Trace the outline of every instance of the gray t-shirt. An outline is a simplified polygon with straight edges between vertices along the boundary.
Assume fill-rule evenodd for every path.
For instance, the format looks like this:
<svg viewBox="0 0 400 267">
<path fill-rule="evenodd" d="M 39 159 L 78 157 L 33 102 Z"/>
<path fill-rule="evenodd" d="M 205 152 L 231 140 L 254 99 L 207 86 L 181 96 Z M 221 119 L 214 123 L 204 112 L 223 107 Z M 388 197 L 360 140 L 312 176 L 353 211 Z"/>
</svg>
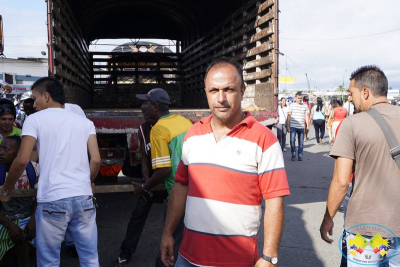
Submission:
<svg viewBox="0 0 400 267">
<path fill-rule="evenodd" d="M 370 115 L 365 112 L 361 112 L 354 115 L 343 120 L 330 154 L 333 158 L 342 157 L 354 160 L 354 166 L 353 191 L 347 209 L 345 225 L 346 229 L 359 224 L 365 223 L 369 224 L 373 223 L 382 225 L 390 229 L 400 238 L 400 195 L 399 191 L 400 187 L 400 169 L 390 155 L 389 148 L 385 137 L 381 129 Z M 400 142 L 400 107 L 382 104 L 371 107 L 380 112 L 388 123 L 396 137 Z"/>
</svg>

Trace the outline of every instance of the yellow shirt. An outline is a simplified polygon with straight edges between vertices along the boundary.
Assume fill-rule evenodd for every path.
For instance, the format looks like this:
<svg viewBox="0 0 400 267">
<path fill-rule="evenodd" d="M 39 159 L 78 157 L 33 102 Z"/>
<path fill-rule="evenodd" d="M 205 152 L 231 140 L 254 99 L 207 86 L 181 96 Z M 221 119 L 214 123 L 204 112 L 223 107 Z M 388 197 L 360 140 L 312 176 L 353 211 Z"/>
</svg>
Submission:
<svg viewBox="0 0 400 267">
<path fill-rule="evenodd" d="M 12 132 L 7 136 L 21 136 L 22 132 L 22 130 L 13 126 L 12 128 Z M 0 144 L 2 143 L 3 139 L 4 139 L 2 135 L 0 133 Z"/>
</svg>

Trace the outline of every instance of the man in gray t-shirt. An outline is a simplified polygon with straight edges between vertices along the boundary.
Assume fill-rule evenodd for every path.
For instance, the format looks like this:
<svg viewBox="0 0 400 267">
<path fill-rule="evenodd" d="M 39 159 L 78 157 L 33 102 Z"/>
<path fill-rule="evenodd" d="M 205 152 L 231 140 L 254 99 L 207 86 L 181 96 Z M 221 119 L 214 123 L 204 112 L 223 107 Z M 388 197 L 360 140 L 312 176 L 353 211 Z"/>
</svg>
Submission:
<svg viewBox="0 0 400 267">
<path fill-rule="evenodd" d="M 379 264 L 381 260 L 389 260 L 391 266 L 400 266 L 400 254 L 392 256 L 397 247 L 390 241 L 386 244 L 385 249 L 386 256 L 376 262 L 365 262 L 368 258 L 358 252 L 354 253 L 350 245 L 356 235 L 363 236 L 357 238 L 370 243 L 377 235 L 388 240 L 394 237 L 388 235 L 389 231 L 376 232 L 377 226 L 391 231 L 392 235 L 400 237 L 400 195 L 397 191 L 400 187 L 400 170 L 390 153 L 390 149 L 382 130 L 371 116 L 365 112 L 369 109 L 374 109 L 380 113 L 390 126 L 395 138 L 400 141 L 400 125 L 398 121 L 400 114 L 400 108 L 388 105 L 387 98 L 388 83 L 385 74 L 375 66 L 365 66 L 354 72 L 351 76 L 349 90 L 349 94 L 352 98 L 357 114 L 347 118 L 342 122 L 334 145 L 329 155 L 336 159 L 332 182 L 330 186 L 326 212 L 320 230 L 321 238 L 331 244 L 333 240 L 328 237 L 328 233 L 332 236 L 333 224 L 333 218 L 338 210 L 346 194 L 352 172 L 354 176 L 352 180 L 353 190 L 347 208 L 345 223 L 346 234 L 344 240 L 344 245 L 349 244 L 347 248 L 347 259 L 352 262 L 347 266 L 362 266 L 353 264 L 359 262 Z M 376 225 L 373 227 L 366 227 L 355 230 L 356 225 Z M 375 248 L 375 256 L 379 257 L 378 253 L 383 251 L 372 245 L 371 250 Z"/>
</svg>

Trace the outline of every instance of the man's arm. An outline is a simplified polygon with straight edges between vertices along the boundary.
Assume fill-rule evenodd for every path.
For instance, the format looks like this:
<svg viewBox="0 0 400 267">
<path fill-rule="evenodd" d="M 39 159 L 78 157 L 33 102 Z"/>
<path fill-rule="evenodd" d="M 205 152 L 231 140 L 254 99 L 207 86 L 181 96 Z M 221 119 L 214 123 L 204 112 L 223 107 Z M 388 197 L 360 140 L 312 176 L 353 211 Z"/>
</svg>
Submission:
<svg viewBox="0 0 400 267">
<path fill-rule="evenodd" d="M 27 236 L 29 240 L 31 240 L 36 237 L 36 229 L 35 216 L 37 205 L 37 201 L 35 200 L 34 204 L 33 204 L 31 216 L 24 230 L 24 231 Z"/>
<path fill-rule="evenodd" d="M 24 239 L 24 235 L 23 231 L 18 225 L 14 224 L 12 220 L 8 219 L 1 211 L 0 214 L 0 224 L 7 228 L 8 232 L 9 230 L 9 235 L 11 239 L 14 243 L 20 242 Z"/>
<path fill-rule="evenodd" d="M 96 135 L 92 134 L 90 136 L 89 134 L 88 145 L 88 151 L 90 158 L 89 164 L 90 166 L 90 178 L 92 183 L 94 182 L 95 178 L 96 178 L 100 167 L 101 161 L 100 153 L 99 152 L 97 140 Z"/>
<path fill-rule="evenodd" d="M 352 159 L 342 157 L 338 157 L 335 162 L 334 171 L 332 181 L 329 190 L 327 202 L 327 207 L 320 229 L 321 238 L 328 243 L 332 243 L 334 241 L 329 238 L 327 234 L 332 235 L 333 233 L 333 225 L 334 227 L 333 219 L 345 197 L 349 186 L 353 163 Z"/>
<path fill-rule="evenodd" d="M 286 128 L 288 133 L 290 133 L 290 124 L 291 114 L 293 113 L 289 112 L 288 112 L 286 124 Z"/>
<path fill-rule="evenodd" d="M 173 266 L 176 259 L 174 259 L 174 240 L 172 235 L 179 222 L 184 214 L 185 210 L 188 191 L 188 186 L 182 184 L 178 182 L 175 182 L 172 188 L 168 204 L 168 208 L 164 225 L 160 248 L 161 254 L 161 260 L 165 266 Z"/>
<path fill-rule="evenodd" d="M 266 199 L 265 202 L 264 225 L 264 241 L 263 254 L 270 257 L 278 257 L 279 245 L 283 227 L 284 215 L 284 204 L 283 197 L 276 197 L 278 198 Z M 271 263 L 261 258 L 260 258 L 254 266 L 259 267 L 276 266 Z"/>
<path fill-rule="evenodd" d="M 135 189 L 134 193 L 137 197 L 141 197 L 145 195 L 146 192 L 143 190 L 149 191 L 154 187 L 163 182 L 171 172 L 173 168 L 169 167 L 165 167 L 161 168 L 157 168 L 154 172 L 152 176 L 143 184 L 143 188 L 141 183 L 131 182 L 135 187 Z"/>
<path fill-rule="evenodd" d="M 36 142 L 35 138 L 27 135 L 22 137 L 21 145 L 17 156 L 14 160 L 11 166 L 7 177 L 3 186 L 2 185 L 1 191 L 9 192 L 10 193 L 14 187 L 15 183 L 20 177 L 26 168 Z M 4 196 L 3 193 L 0 193 L 0 201 L 4 201 L 6 202 L 10 200 L 11 196 Z"/>
<path fill-rule="evenodd" d="M 143 177 L 144 181 L 146 181 L 150 179 L 149 175 L 151 166 L 149 166 L 148 157 L 146 153 L 144 139 L 143 141 L 143 137 L 140 133 L 139 135 L 139 139 L 140 149 L 142 155 L 141 166 L 141 170 Z"/>
</svg>

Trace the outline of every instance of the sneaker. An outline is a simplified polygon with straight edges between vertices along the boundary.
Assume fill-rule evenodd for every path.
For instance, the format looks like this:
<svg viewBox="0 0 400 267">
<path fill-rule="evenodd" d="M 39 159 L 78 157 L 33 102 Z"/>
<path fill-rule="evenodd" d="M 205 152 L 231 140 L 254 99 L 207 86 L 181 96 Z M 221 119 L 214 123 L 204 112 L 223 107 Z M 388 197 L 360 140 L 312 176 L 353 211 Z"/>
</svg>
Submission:
<svg viewBox="0 0 400 267">
<path fill-rule="evenodd" d="M 73 245 L 71 246 L 66 246 L 65 249 L 66 253 L 72 257 L 79 259 L 79 257 L 75 246 Z"/>
<path fill-rule="evenodd" d="M 283 148 L 283 152 L 287 152 L 287 149 L 285 148 Z"/>
<path fill-rule="evenodd" d="M 114 267 L 121 267 L 128 263 L 130 261 L 130 257 L 125 254 L 121 252 L 121 253 L 115 262 L 113 266 Z"/>
<path fill-rule="evenodd" d="M 292 155 L 291 160 L 294 161 L 296 156 L 294 155 Z"/>
<path fill-rule="evenodd" d="M 298 161 L 302 161 L 302 157 L 300 157 L 299 156 Z"/>
</svg>

